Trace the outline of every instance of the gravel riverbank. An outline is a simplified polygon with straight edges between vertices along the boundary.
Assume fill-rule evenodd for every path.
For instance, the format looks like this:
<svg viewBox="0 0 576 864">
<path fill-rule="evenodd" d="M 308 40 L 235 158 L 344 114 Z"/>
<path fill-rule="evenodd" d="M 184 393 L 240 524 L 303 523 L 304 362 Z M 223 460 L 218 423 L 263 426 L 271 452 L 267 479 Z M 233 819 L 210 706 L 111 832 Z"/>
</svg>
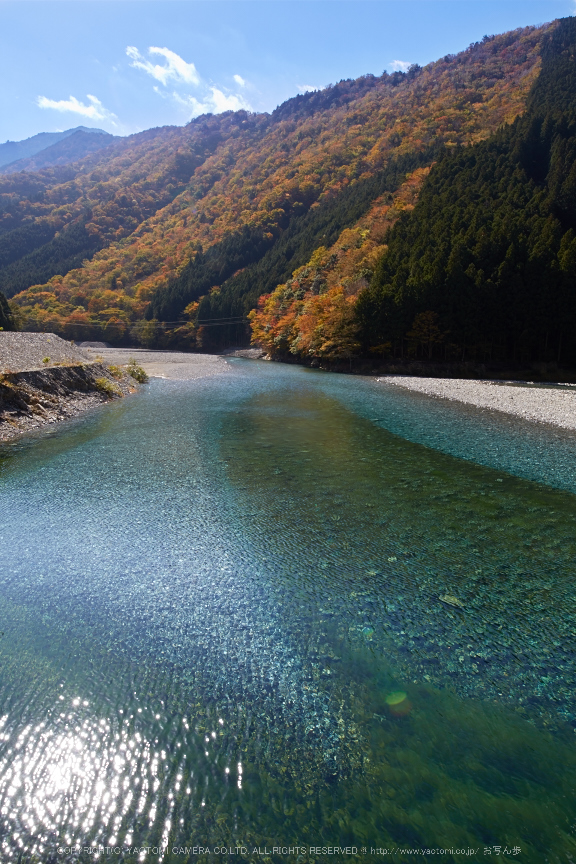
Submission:
<svg viewBox="0 0 576 864">
<path fill-rule="evenodd" d="M 0 332 L 0 443 L 18 436 L 73 417 L 104 402 L 136 392 L 138 386 L 131 376 L 119 369 L 112 369 L 94 360 L 83 350 L 53 334 L 18 332 Z"/>
<path fill-rule="evenodd" d="M 0 332 L 0 443 L 22 434 L 73 417 L 110 399 L 127 395 L 138 389 L 136 382 L 123 369 L 133 358 L 150 377 L 191 380 L 226 372 L 230 369 L 224 358 L 213 355 L 139 349 L 111 348 L 96 344 L 79 347 L 53 334 L 21 332 Z"/>
<path fill-rule="evenodd" d="M 382 376 L 376 380 L 387 385 L 398 386 L 430 396 L 457 401 L 514 415 L 530 421 L 547 423 L 567 429 L 576 429 L 576 390 L 560 385 L 533 384 L 529 382 L 523 383 L 504 383 L 493 381 L 412 377 L 406 376 Z"/>
<path fill-rule="evenodd" d="M 223 357 L 215 355 L 142 349 L 125 348 L 87 347 L 82 349 L 91 360 L 101 359 L 105 364 L 126 365 L 133 358 L 146 372 L 151 377 L 155 377 L 185 380 L 192 380 L 229 371 L 230 368 Z"/>
<path fill-rule="evenodd" d="M 4 441 L 22 432 L 71 417 L 116 395 L 124 395 L 137 389 L 134 380 L 108 368 L 126 366 L 132 358 L 152 377 L 191 380 L 228 372 L 230 368 L 224 357 L 215 355 L 127 348 L 79 347 L 52 334 L 0 332 L 0 441 Z M 378 381 L 387 386 L 398 386 L 434 397 L 452 400 L 517 416 L 533 422 L 543 422 L 569 429 L 576 429 L 576 389 L 557 385 L 419 377 L 395 375 L 379 376 Z M 115 388 L 115 393 L 102 386 L 103 377 Z"/>
<path fill-rule="evenodd" d="M 14 373 L 48 368 L 63 364 L 76 364 L 87 363 L 91 359 L 86 351 L 59 337 L 54 334 L 25 332 L 0 332 L 0 373 Z"/>
</svg>

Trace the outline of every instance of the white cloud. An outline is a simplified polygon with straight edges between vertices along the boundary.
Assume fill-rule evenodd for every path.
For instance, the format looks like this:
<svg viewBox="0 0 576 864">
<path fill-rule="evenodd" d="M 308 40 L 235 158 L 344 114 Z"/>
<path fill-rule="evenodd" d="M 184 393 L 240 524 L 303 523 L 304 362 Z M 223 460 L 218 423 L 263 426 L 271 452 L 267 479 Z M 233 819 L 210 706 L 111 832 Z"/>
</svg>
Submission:
<svg viewBox="0 0 576 864">
<path fill-rule="evenodd" d="M 297 88 L 300 93 L 304 93 L 314 91 L 320 90 L 321 88 L 317 86 L 313 85 L 298 85 Z"/>
<path fill-rule="evenodd" d="M 156 65 L 142 56 L 136 47 L 128 46 L 125 53 L 131 60 L 131 66 L 141 70 L 152 76 L 159 84 L 153 85 L 153 90 L 164 99 L 171 99 L 188 113 L 188 117 L 195 117 L 205 113 L 220 113 L 225 111 L 252 110 L 251 106 L 243 96 L 202 80 L 193 63 L 188 63 L 169 49 L 150 47 L 148 53 L 161 55 L 167 61 L 165 65 Z M 234 81 L 240 87 L 245 87 L 247 83 L 240 75 L 233 75 Z M 170 82 L 181 86 L 171 92 L 163 89 Z M 188 91 L 193 88 L 197 91 L 194 95 Z"/>
<path fill-rule="evenodd" d="M 389 64 L 391 69 L 395 71 L 400 71 L 405 72 L 409 69 L 412 64 L 409 61 L 395 60 Z"/>
<path fill-rule="evenodd" d="M 252 109 L 248 102 L 240 95 L 236 94 L 226 94 L 216 87 L 210 86 L 202 101 L 191 95 L 183 96 L 175 92 L 172 95 L 175 101 L 191 111 L 191 116 L 195 117 L 205 113 L 220 113 L 226 111 L 231 111 L 244 110 L 251 111 Z"/>
<path fill-rule="evenodd" d="M 246 110 L 251 110 L 250 106 L 242 96 L 237 94 L 233 94 L 225 95 L 222 91 L 215 87 L 210 87 L 212 95 L 211 100 L 215 107 L 217 112 L 221 112 L 230 110 L 234 111 L 243 109 Z"/>
<path fill-rule="evenodd" d="M 171 78 L 176 82 L 197 85 L 201 82 L 194 63 L 187 63 L 176 53 L 166 48 L 152 47 L 148 48 L 149 54 L 159 55 L 165 58 L 166 65 L 153 64 L 150 60 L 145 60 L 135 46 L 127 46 L 126 53 L 132 60 L 131 66 L 143 70 L 165 86 Z"/>
<path fill-rule="evenodd" d="M 174 91 L 171 95 L 175 102 L 188 109 L 192 109 L 192 118 L 203 113 L 208 113 L 211 109 L 206 105 L 191 95 L 183 96 Z"/>
<path fill-rule="evenodd" d="M 106 120 L 115 125 L 114 122 L 116 115 L 106 109 L 96 97 L 87 93 L 88 104 L 83 103 L 74 96 L 70 96 L 68 100 L 51 100 L 44 96 L 38 96 L 36 101 L 39 107 L 45 109 L 52 109 L 60 112 L 75 113 L 92 120 Z"/>
</svg>

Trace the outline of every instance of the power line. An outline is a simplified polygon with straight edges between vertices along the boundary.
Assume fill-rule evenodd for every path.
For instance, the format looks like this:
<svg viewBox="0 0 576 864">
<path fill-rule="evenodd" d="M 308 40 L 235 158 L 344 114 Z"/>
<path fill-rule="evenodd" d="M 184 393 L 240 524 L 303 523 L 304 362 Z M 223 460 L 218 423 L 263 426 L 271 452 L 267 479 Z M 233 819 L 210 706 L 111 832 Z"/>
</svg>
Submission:
<svg viewBox="0 0 576 864">
<path fill-rule="evenodd" d="M 247 318 L 239 319 L 207 319 L 203 321 L 192 322 L 188 321 L 158 322 L 147 322 L 156 327 L 179 326 L 187 324 L 198 324 L 204 326 L 222 326 L 249 323 Z M 131 327 L 140 322 L 127 322 L 115 321 L 103 323 L 96 322 L 92 323 L 69 321 L 63 324 L 64 327 L 87 327 L 92 329 L 112 327 L 117 326 Z"/>
</svg>

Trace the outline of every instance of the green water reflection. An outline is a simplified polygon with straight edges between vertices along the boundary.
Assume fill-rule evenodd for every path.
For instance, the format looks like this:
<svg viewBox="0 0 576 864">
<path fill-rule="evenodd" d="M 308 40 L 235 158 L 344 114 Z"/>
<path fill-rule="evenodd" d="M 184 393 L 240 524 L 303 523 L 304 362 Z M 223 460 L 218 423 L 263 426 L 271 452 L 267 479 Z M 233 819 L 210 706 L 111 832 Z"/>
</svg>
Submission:
<svg viewBox="0 0 576 864">
<path fill-rule="evenodd" d="M 520 847 L 522 861 L 563 861 L 576 852 L 575 819 L 574 687 L 573 639 L 576 634 L 574 564 L 576 502 L 572 495 L 478 466 L 405 441 L 361 419 L 322 394 L 299 391 L 279 402 L 272 394 L 257 395 L 226 423 L 221 449 L 247 531 L 260 538 L 260 553 L 267 564 L 277 562 L 278 589 L 297 593 L 318 615 L 309 649 L 319 677 L 330 675 L 333 696 L 353 708 L 354 721 L 341 737 L 358 758 L 332 798 L 334 813 L 322 812 L 321 826 L 366 847 L 399 845 L 479 848 L 478 860 L 484 856 L 484 846 Z M 387 695 L 401 688 L 408 697 L 396 707 L 386 704 Z"/>
</svg>

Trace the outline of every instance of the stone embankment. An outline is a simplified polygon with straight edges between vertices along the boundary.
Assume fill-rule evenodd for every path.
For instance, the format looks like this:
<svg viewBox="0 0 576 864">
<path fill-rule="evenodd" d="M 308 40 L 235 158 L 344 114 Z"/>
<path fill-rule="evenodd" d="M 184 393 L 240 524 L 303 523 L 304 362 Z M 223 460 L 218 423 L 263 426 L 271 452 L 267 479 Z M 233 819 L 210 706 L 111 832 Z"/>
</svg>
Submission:
<svg viewBox="0 0 576 864">
<path fill-rule="evenodd" d="M 67 419 L 99 404 L 135 391 L 138 385 L 124 370 L 108 366 L 90 357 L 88 353 L 53 334 L 0 332 L 0 441 L 5 441 L 19 434 Z"/>
</svg>

